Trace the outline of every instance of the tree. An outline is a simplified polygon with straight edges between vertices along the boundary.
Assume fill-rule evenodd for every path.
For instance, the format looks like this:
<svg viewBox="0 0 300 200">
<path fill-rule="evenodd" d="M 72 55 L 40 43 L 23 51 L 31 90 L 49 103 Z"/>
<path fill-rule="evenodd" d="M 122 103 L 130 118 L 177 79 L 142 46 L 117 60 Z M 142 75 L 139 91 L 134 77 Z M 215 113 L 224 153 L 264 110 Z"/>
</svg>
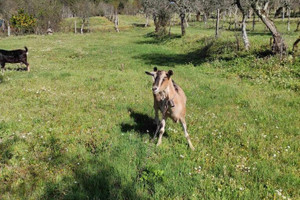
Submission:
<svg viewBox="0 0 300 200">
<path fill-rule="evenodd" d="M 240 11 L 241 11 L 242 15 L 242 36 L 244 44 L 246 51 L 248 51 L 250 47 L 250 43 L 247 35 L 246 26 L 246 21 L 248 17 L 248 15 L 250 8 L 249 2 L 246 0 L 244 0 L 242 3 L 241 0 L 236 0 L 235 2 Z M 243 6 L 242 4 L 243 2 Z"/>
<path fill-rule="evenodd" d="M 257 15 L 262 21 L 264 23 L 271 33 L 273 37 L 273 41 L 272 50 L 275 54 L 281 54 L 279 55 L 286 54 L 287 48 L 287 46 L 284 41 L 282 37 L 278 31 L 275 25 L 271 19 L 267 16 L 267 12 L 266 11 L 268 7 L 269 2 L 262 3 L 260 0 L 251 0 L 251 6 Z"/>
<path fill-rule="evenodd" d="M 89 18 L 92 14 L 92 11 L 93 3 L 89 1 L 81 0 L 76 0 L 78 1 L 73 4 L 73 8 L 75 15 L 81 18 L 82 22 L 80 30 L 80 33 L 83 34 L 85 23 L 89 24 Z"/>
<path fill-rule="evenodd" d="M 176 9 L 178 13 L 180 18 L 181 30 L 181 35 L 184 36 L 186 32 L 186 23 L 187 19 L 186 18 L 186 14 L 187 12 L 191 12 L 192 10 L 193 5 L 194 5 L 191 0 L 175 0 L 170 2 L 171 5 L 174 4 L 176 5 L 177 9 Z"/>
<path fill-rule="evenodd" d="M 174 11 L 172 8 L 172 2 L 171 4 L 169 0 L 143 0 L 142 2 L 143 8 L 148 10 L 146 11 L 150 14 L 152 14 L 154 22 L 155 28 L 155 32 L 160 35 L 164 35 L 167 33 L 166 28 L 171 18 L 172 14 Z"/>
<path fill-rule="evenodd" d="M 3 0 L 5 1 L 0 1 L 0 13 L 2 16 L 4 20 L 4 27 L 6 23 L 7 29 L 7 35 L 10 36 L 11 34 L 10 19 L 12 15 L 12 14 L 16 12 L 18 8 L 17 7 L 17 3 L 15 1 Z"/>
</svg>

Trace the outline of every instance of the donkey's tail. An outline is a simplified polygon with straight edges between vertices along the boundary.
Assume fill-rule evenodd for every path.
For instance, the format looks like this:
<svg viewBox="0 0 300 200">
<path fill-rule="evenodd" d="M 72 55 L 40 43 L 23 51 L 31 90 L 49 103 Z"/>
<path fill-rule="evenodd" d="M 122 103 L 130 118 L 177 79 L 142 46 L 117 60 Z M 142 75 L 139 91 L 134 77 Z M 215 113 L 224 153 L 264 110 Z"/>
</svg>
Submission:
<svg viewBox="0 0 300 200">
<path fill-rule="evenodd" d="M 28 52 L 28 48 L 26 46 L 24 47 L 26 52 Z"/>
</svg>

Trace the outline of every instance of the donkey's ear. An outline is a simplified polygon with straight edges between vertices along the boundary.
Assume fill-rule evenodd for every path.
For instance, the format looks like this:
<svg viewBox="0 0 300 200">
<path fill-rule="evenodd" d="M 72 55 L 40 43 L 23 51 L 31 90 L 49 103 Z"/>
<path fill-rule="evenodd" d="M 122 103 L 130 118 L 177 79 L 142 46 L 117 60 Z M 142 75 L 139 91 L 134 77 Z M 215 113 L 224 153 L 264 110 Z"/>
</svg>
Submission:
<svg viewBox="0 0 300 200">
<path fill-rule="evenodd" d="M 173 71 L 171 70 L 169 70 L 167 74 L 168 77 L 171 77 L 173 75 Z"/>
<path fill-rule="evenodd" d="M 146 74 L 152 76 L 154 76 L 154 73 L 146 71 L 145 72 Z"/>
<path fill-rule="evenodd" d="M 157 67 L 154 67 L 153 70 L 155 72 L 158 70 Z"/>
</svg>

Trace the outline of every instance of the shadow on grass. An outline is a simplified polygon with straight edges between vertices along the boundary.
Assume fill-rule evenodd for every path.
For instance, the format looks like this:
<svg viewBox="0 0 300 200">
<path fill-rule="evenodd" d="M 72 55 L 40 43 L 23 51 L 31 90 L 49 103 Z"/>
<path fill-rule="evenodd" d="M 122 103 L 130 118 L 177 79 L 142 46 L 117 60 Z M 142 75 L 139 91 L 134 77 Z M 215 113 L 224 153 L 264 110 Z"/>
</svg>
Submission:
<svg viewBox="0 0 300 200">
<path fill-rule="evenodd" d="M 175 34 L 160 36 L 155 33 L 156 32 L 150 32 L 152 33 L 148 33 L 143 37 L 148 38 L 152 38 L 152 40 L 141 41 L 135 42 L 138 44 L 160 44 L 170 40 L 181 38 L 181 35 L 179 34 Z"/>
<path fill-rule="evenodd" d="M 153 137 L 156 130 L 156 124 L 154 123 L 155 121 L 154 119 L 145 114 L 136 112 L 130 108 L 128 110 L 130 114 L 130 117 L 134 119 L 134 124 L 126 124 L 122 123 L 121 126 L 121 131 L 124 132 L 134 131 L 137 132 L 142 135 L 145 134 L 149 134 L 150 137 Z"/>
<path fill-rule="evenodd" d="M 107 160 L 101 161 L 93 159 L 88 162 L 84 163 L 80 166 L 76 166 L 73 172 L 72 178 L 68 177 L 64 177 L 60 182 L 56 183 L 50 182 L 46 183 L 45 194 L 39 199 L 106 199 L 141 199 L 136 193 L 134 181 L 127 183 L 122 182 L 122 178 L 119 174 L 113 167 L 111 162 Z"/>
<path fill-rule="evenodd" d="M 135 56 L 134 58 L 144 60 L 146 64 L 152 65 L 165 66 L 173 67 L 176 65 L 193 64 L 194 66 L 199 65 L 209 60 L 210 59 L 210 55 L 209 51 L 212 46 L 215 43 L 211 42 L 202 48 L 192 52 L 190 52 L 186 54 L 164 54 L 158 53 L 144 54 L 139 56 Z"/>
<path fill-rule="evenodd" d="M 6 67 L 5 70 L 10 71 L 27 71 L 27 68 L 25 67 L 20 67 L 14 68 L 10 67 Z"/>
<path fill-rule="evenodd" d="M 262 49 L 254 52 L 255 56 L 259 58 L 264 58 L 272 56 L 274 56 L 274 53 L 270 50 L 272 49 L 270 49 L 264 48 L 266 49 Z"/>
<path fill-rule="evenodd" d="M 145 26 L 145 24 L 143 23 L 133 23 L 132 26 L 136 27 L 145 28 L 150 27 L 149 26 L 149 25 L 146 27 Z"/>
<path fill-rule="evenodd" d="M 255 32 L 249 31 L 246 33 L 250 36 L 270 36 L 271 38 L 272 34 L 269 32 Z"/>
</svg>

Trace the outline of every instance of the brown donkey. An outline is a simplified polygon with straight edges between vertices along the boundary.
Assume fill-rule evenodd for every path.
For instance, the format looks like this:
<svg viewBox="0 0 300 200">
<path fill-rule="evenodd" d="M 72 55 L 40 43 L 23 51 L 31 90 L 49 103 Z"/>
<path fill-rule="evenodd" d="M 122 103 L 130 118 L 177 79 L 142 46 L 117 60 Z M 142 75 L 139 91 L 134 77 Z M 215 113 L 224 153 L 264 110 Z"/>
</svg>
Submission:
<svg viewBox="0 0 300 200">
<path fill-rule="evenodd" d="M 154 99 L 155 119 L 157 126 L 157 128 L 153 139 L 157 138 L 156 137 L 159 131 L 159 137 L 158 141 L 157 146 L 161 144 L 163 135 L 165 131 L 165 126 L 167 118 L 170 117 L 176 124 L 179 120 L 181 123 L 190 148 L 194 150 L 191 140 L 188 133 L 185 119 L 186 109 L 186 97 L 183 90 L 170 78 L 173 74 L 173 70 L 169 70 L 168 72 L 159 70 L 155 67 L 153 72 L 146 72 L 146 74 L 152 76 L 153 80 L 153 84 L 152 88 Z M 162 119 L 163 120 L 159 121 L 158 110 L 160 110 L 162 114 Z"/>
</svg>

